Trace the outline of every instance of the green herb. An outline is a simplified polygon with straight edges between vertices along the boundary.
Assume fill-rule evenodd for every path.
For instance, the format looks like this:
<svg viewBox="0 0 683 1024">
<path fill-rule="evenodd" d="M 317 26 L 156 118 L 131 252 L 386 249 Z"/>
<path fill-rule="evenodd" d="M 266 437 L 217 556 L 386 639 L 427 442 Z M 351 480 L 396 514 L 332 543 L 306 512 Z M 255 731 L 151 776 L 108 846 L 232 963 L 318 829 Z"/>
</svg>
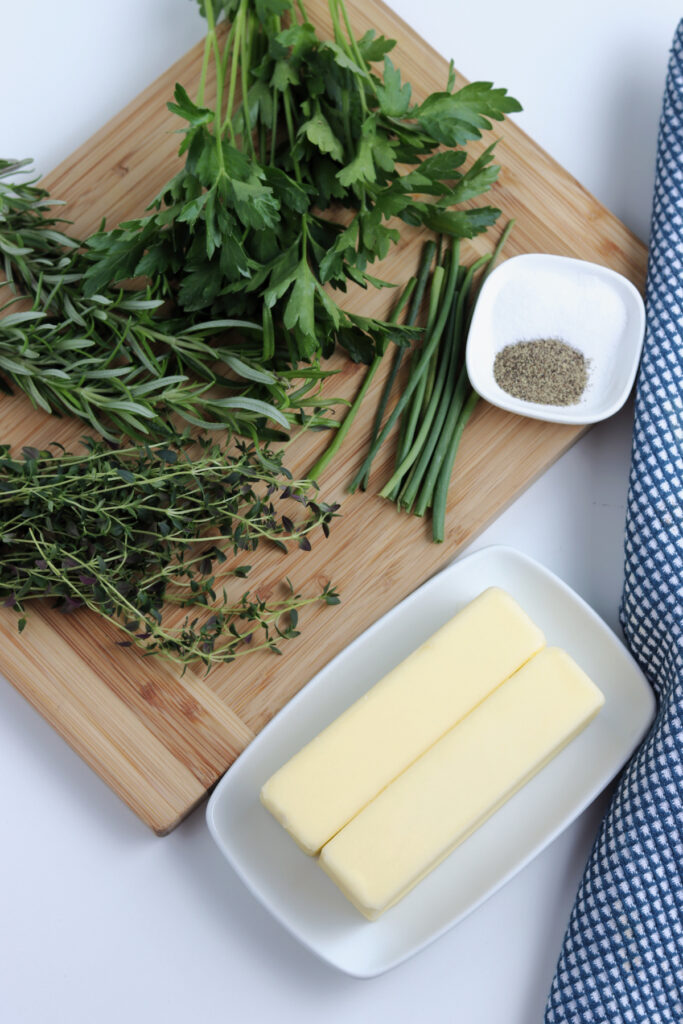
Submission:
<svg viewBox="0 0 683 1024">
<path fill-rule="evenodd" d="M 313 480 L 317 480 L 338 452 L 366 395 L 384 356 L 384 349 L 378 351 L 368 369 L 362 384 L 352 404 L 337 431 L 334 439 L 309 471 L 308 476 Z M 407 284 L 391 317 L 391 322 L 397 322 L 415 287 L 416 279 L 411 279 Z"/>
<path fill-rule="evenodd" d="M 203 86 L 195 103 L 180 85 L 170 109 L 187 123 L 181 151 L 187 154 L 186 168 L 161 192 L 147 217 L 89 240 L 93 263 L 85 278 L 94 291 L 114 279 L 143 273 L 185 310 L 259 319 L 262 301 L 271 309 L 279 345 L 301 359 L 329 355 L 337 342 L 353 357 L 369 362 L 391 327 L 341 310 L 322 285 L 345 289 L 349 279 L 365 286 L 384 284 L 368 274 L 368 265 L 387 254 L 400 237 L 391 217 L 463 238 L 477 234 L 494 222 L 500 212 L 493 207 L 459 207 L 488 190 L 498 175 L 491 145 L 467 169 L 465 146 L 520 104 L 489 83 L 474 83 L 455 91 L 452 73 L 445 91 L 413 104 L 410 89 L 387 55 L 395 43 L 371 32 L 357 40 L 351 31 L 343 0 L 329 0 L 335 39 L 318 38 L 302 4 L 281 0 L 202 0 L 200 6 L 209 24 L 203 67 L 215 63 L 217 82 L 215 108 L 205 106 Z M 229 32 L 221 38 L 215 24 L 222 14 L 232 23 Z M 340 224 L 338 210 L 346 208 L 352 218 Z M 236 105 L 236 82 L 243 87 L 242 104 Z M 384 65 L 381 77 L 371 65 Z"/>
<path fill-rule="evenodd" d="M 185 124 L 180 150 L 186 165 L 159 193 L 144 216 L 81 240 L 69 238 L 53 215 L 53 200 L 33 183 L 0 187 L 0 246 L 10 287 L 30 300 L 31 310 L 7 315 L 0 325 L 0 371 L 44 410 L 78 415 L 105 436 L 151 437 L 169 434 L 169 419 L 265 439 L 297 422 L 328 426 L 330 402 L 320 398 L 320 360 L 340 344 L 354 360 L 369 362 L 385 349 L 388 338 L 406 344 L 409 330 L 340 309 L 326 286 L 344 291 L 349 281 L 378 288 L 387 284 L 368 273 L 371 263 L 386 256 L 399 237 L 395 219 L 457 237 L 472 237 L 494 223 L 500 211 L 491 206 L 473 207 L 470 201 L 489 190 L 498 175 L 491 144 L 468 167 L 465 147 L 520 104 L 489 83 L 473 83 L 456 90 L 452 67 L 444 90 L 418 104 L 388 55 L 395 43 L 369 30 L 361 39 L 352 34 L 343 0 L 329 0 L 335 38 L 319 39 L 302 3 L 289 0 L 199 0 L 208 26 L 199 90 L 194 100 L 179 83 L 169 107 Z M 217 90 L 213 105 L 206 105 L 206 82 L 213 63 Z M 123 292 L 118 285 L 143 278 L 145 287 Z M 225 342 L 225 329 L 238 326 L 241 334 Z M 4 160 L 0 175 L 18 169 Z M 216 24 L 222 17 L 231 24 L 227 32 Z"/>
<path fill-rule="evenodd" d="M 416 359 L 408 383 L 381 431 L 370 449 L 365 461 L 351 483 L 350 490 L 355 491 L 363 478 L 369 470 L 373 460 L 397 419 L 409 403 L 428 370 L 432 356 L 436 351 L 448 317 L 451 298 L 443 302 L 435 323 Z M 445 294 L 448 298 L 453 294 L 458 272 L 458 264 L 456 258 L 449 261 L 448 273 L 444 283 Z M 437 268 L 440 273 L 435 273 L 436 289 L 440 291 L 443 274 L 443 268 Z"/>
<path fill-rule="evenodd" d="M 33 182 L 8 181 L 27 164 L 0 161 L 0 257 L 7 280 L 0 288 L 10 288 L 19 296 L 31 296 L 31 310 L 12 311 L 17 299 L 9 299 L 0 310 L 0 371 L 44 411 L 78 416 L 105 437 L 112 438 L 125 434 L 132 438 L 171 434 L 170 417 L 207 429 L 219 426 L 247 436 L 270 436 L 264 425 L 268 420 L 287 431 L 294 422 L 331 425 L 323 416 L 331 403 L 320 398 L 319 385 L 328 374 L 315 367 L 276 372 L 262 365 L 263 331 L 261 324 L 227 318 L 201 322 L 156 316 L 163 300 L 153 297 L 151 288 L 84 295 L 85 261 L 77 241 L 64 234 L 54 212 L 55 201 Z M 240 346 L 230 344 L 225 332 L 240 330 Z"/>
<path fill-rule="evenodd" d="M 240 442 L 231 452 L 202 438 L 193 441 L 179 440 L 169 444 L 123 449 L 86 439 L 83 454 L 57 454 L 24 447 L 21 460 L 12 458 L 7 445 L 0 448 L 0 598 L 22 616 L 31 599 L 49 597 L 66 613 L 85 606 L 116 625 L 125 635 L 122 646 L 137 645 L 149 653 L 159 652 L 180 664 L 229 662 L 250 651 L 267 649 L 280 654 L 278 643 L 297 636 L 298 610 L 314 602 L 338 603 L 338 595 L 328 583 L 318 595 L 303 597 L 290 587 L 287 595 L 267 601 L 252 590 L 235 594 L 234 579 L 247 576 L 250 566 L 227 562 L 225 550 L 231 548 L 235 556 L 247 555 L 262 541 L 310 550 L 309 535 L 319 527 L 326 536 L 338 507 L 310 498 L 310 482 L 293 480 L 283 464 L 282 453 Z M 188 611 L 179 627 L 166 626 L 169 608 L 175 605 Z"/>
<path fill-rule="evenodd" d="M 423 301 L 432 263 L 436 250 L 436 244 L 430 240 L 424 247 L 419 270 L 415 279 L 416 284 L 408 316 L 406 322 L 411 326 L 415 324 Z M 380 401 L 378 405 L 368 446 L 372 448 L 380 432 L 391 393 L 398 374 L 403 357 L 406 350 L 404 346 L 397 346 L 390 372 L 387 376 Z M 362 490 L 366 490 L 369 480 L 370 467 L 368 463 L 366 469 L 359 481 L 359 486 Z"/>
<path fill-rule="evenodd" d="M 444 540 L 447 496 L 453 466 L 462 434 L 479 397 L 471 388 L 464 362 L 464 342 L 476 301 L 471 295 L 474 280 L 481 268 L 487 267 L 478 279 L 478 289 L 495 263 L 514 223 L 510 220 L 493 253 L 484 255 L 467 267 L 461 266 L 458 242 L 437 263 L 431 275 L 427 321 L 423 344 L 413 352 L 411 370 L 405 387 L 383 427 L 379 430 L 390 389 L 385 386 L 366 456 L 350 485 L 351 490 L 366 485 L 375 456 L 400 417 L 399 438 L 394 472 L 379 493 L 395 502 L 399 507 L 421 516 L 433 507 L 433 538 L 437 543 Z M 434 246 L 424 252 L 419 275 L 420 286 L 415 295 L 421 298 L 434 253 Z M 326 465 L 326 453 L 313 469 L 312 475 Z M 417 315 L 416 304 L 410 311 L 411 321 Z"/>
<path fill-rule="evenodd" d="M 429 360 L 427 371 L 422 377 L 412 397 L 408 410 L 402 419 L 397 459 L 397 470 L 387 486 L 380 494 L 395 500 L 401 479 L 414 460 L 429 429 L 433 415 L 434 400 L 438 400 L 444 379 L 443 372 L 447 364 L 440 356 L 438 344 Z M 434 271 L 429 300 L 429 313 L 426 331 L 428 335 L 432 334 L 437 320 L 439 305 L 445 274 L 444 267 L 437 265 Z M 455 274 L 450 275 L 455 289 L 460 278 L 459 255 L 459 245 L 455 243 L 450 257 L 455 266 Z M 414 440 L 419 420 L 421 423 L 418 438 Z M 452 308 L 449 313 L 448 325 L 452 316 Z M 436 382 L 437 388 L 436 394 L 432 396 Z M 440 371 L 437 378 L 436 372 L 437 364 Z"/>
<path fill-rule="evenodd" d="M 424 455 L 399 499 L 409 510 L 412 506 L 411 498 L 421 481 L 421 474 L 429 464 L 424 500 L 430 505 L 432 478 L 437 478 L 449 444 L 452 430 L 452 424 L 457 423 L 469 382 L 461 360 L 463 341 L 463 330 L 464 310 L 474 274 L 492 258 L 488 253 L 476 261 L 464 272 L 459 287 L 443 300 L 448 307 L 451 330 L 445 337 L 445 343 L 438 355 L 439 367 L 439 385 L 422 417 L 422 426 L 412 445 L 398 465 L 390 482 L 380 493 L 387 498 L 394 487 L 398 487 L 417 458 Z"/>
</svg>

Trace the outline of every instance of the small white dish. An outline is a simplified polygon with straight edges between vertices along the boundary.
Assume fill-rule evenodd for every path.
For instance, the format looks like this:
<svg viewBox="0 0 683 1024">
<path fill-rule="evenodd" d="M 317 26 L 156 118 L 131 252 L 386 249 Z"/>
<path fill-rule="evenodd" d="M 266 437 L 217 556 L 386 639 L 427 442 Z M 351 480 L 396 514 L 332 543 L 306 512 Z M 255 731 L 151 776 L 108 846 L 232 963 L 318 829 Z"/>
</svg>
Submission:
<svg viewBox="0 0 683 1024">
<path fill-rule="evenodd" d="M 449 566 L 405 599 L 332 660 L 259 734 L 220 781 L 208 803 L 207 822 L 215 841 L 245 885 L 292 935 L 322 959 L 351 976 L 369 978 L 394 967 L 447 931 L 519 871 L 577 817 L 614 777 L 645 734 L 656 710 L 652 689 L 624 645 L 588 605 L 552 572 L 512 549 L 497 546 L 483 549 Z M 365 920 L 317 865 L 316 860 L 305 855 L 259 802 L 260 787 L 290 756 L 481 591 L 494 584 L 507 589 L 546 633 L 547 642 L 564 647 L 603 690 L 606 703 L 592 723 L 540 772 L 401 901 L 373 923 Z"/>
<path fill-rule="evenodd" d="M 526 254 L 510 258 L 495 269 L 485 281 L 478 299 L 467 339 L 466 364 L 472 386 L 488 402 L 510 412 L 541 420 L 571 424 L 590 424 L 611 416 L 623 406 L 633 386 L 642 348 L 645 325 L 645 310 L 642 298 L 635 286 L 622 275 L 606 267 L 577 259 L 547 254 Z M 589 362 L 587 387 L 577 404 L 562 406 L 525 401 L 508 394 L 495 381 L 493 370 L 495 356 L 507 345 L 542 338 L 556 338 L 581 351 Z"/>
</svg>

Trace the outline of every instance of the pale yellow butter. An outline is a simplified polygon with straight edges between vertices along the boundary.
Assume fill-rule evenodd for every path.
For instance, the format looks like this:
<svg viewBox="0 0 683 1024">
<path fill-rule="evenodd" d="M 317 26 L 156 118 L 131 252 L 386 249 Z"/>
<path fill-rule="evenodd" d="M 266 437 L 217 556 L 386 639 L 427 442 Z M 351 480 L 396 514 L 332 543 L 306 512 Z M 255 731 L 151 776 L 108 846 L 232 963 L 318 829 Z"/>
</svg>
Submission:
<svg viewBox="0 0 683 1024">
<path fill-rule="evenodd" d="M 503 684 L 373 800 L 323 848 L 319 864 L 364 915 L 373 920 L 400 899 L 509 798 L 585 727 L 605 701 L 600 691 L 565 651 L 547 647 Z"/>
<path fill-rule="evenodd" d="M 509 594 L 498 588 L 490 588 L 482 593 L 287 762 L 262 786 L 261 802 L 289 832 L 306 853 L 314 854 L 371 800 L 544 645 L 544 635 Z"/>
</svg>

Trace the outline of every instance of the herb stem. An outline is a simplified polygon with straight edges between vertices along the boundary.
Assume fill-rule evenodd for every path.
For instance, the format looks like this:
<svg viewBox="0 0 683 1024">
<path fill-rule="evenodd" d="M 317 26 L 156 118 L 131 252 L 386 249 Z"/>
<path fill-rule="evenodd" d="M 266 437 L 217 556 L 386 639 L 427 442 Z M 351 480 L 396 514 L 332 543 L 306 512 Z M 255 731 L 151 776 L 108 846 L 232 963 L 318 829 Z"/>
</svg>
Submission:
<svg viewBox="0 0 683 1024">
<path fill-rule="evenodd" d="M 336 43 L 344 52 L 350 60 L 354 60 L 361 72 L 362 78 L 356 73 L 352 77 L 356 86 L 361 107 L 364 117 L 368 114 L 365 85 L 365 77 L 369 77 L 367 73 L 367 68 L 360 52 L 353 34 L 343 0 L 329 0 L 329 7 L 332 19 Z M 348 40 L 344 34 L 339 15 L 341 9 L 348 33 Z"/>
<path fill-rule="evenodd" d="M 406 461 L 414 441 L 418 420 L 424 425 L 423 406 L 429 382 L 439 351 L 438 347 L 433 351 L 428 370 L 418 385 L 411 401 L 402 418 L 396 462 L 399 466 Z M 426 338 L 429 339 L 437 320 L 446 270 L 444 265 L 439 265 L 434 270 L 430 292 Z M 398 470 L 392 477 L 391 487 L 387 484 L 380 493 L 395 501 L 403 474 L 397 475 Z M 451 258 L 458 261 L 458 250 L 456 245 Z M 443 302 L 451 303 L 452 297 L 446 294 L 443 298 Z M 413 460 L 412 457 L 406 466 L 406 472 Z"/>
<path fill-rule="evenodd" d="M 367 371 L 361 386 L 341 425 L 336 432 L 332 441 L 307 473 L 308 478 L 317 482 L 331 461 L 335 457 L 341 446 L 365 397 L 375 375 L 382 361 L 384 354 L 384 349 L 376 355 Z M 410 279 L 406 285 L 399 301 L 391 317 L 390 322 L 397 322 L 416 285 L 416 279 Z"/>
<path fill-rule="evenodd" d="M 339 7 L 341 11 L 349 41 L 351 46 L 353 55 L 358 66 L 365 75 L 369 77 L 369 69 L 367 64 L 361 53 L 354 33 L 351 26 L 345 2 L 345 0 L 337 0 Z"/>
<path fill-rule="evenodd" d="M 299 162 L 295 154 L 295 145 L 296 139 L 294 130 L 290 99 L 290 90 L 288 86 L 283 93 L 283 101 L 290 148 L 290 153 L 296 180 L 298 184 L 302 184 L 302 177 Z"/>
<path fill-rule="evenodd" d="M 198 105 L 202 107 L 204 100 L 204 94 L 207 74 L 210 57 L 212 50 L 213 39 L 211 31 L 209 30 L 205 42 L 197 98 Z"/>
<path fill-rule="evenodd" d="M 223 67 L 217 38 L 212 0 L 205 0 L 205 9 L 208 27 L 207 39 L 210 38 L 213 51 L 216 76 L 216 96 L 215 107 L 214 130 L 218 159 L 220 167 L 224 166 L 221 141 L 222 135 L 222 104 L 223 82 Z"/>
<path fill-rule="evenodd" d="M 463 366 L 457 379 L 454 391 L 446 395 L 445 400 L 448 411 L 432 457 L 424 484 L 415 508 L 415 515 L 422 515 L 427 507 L 431 506 L 432 496 L 438 480 L 440 470 L 449 449 L 449 444 L 463 404 L 468 383 L 466 371 Z M 454 335 L 455 344 L 460 346 L 465 306 L 473 277 L 477 270 L 491 260 L 491 254 L 486 254 L 472 264 L 467 270 L 457 301 Z"/>
<path fill-rule="evenodd" d="M 433 352 L 438 345 L 448 314 L 448 304 L 443 304 L 432 334 L 421 351 L 417 362 L 404 391 L 383 428 L 380 432 L 365 461 L 349 486 L 352 493 L 356 490 L 365 471 L 367 465 L 374 457 L 399 416 L 410 400 L 414 392 L 427 370 Z M 457 267 L 455 259 L 450 261 L 446 285 L 446 293 L 452 293 L 457 275 Z"/>
<path fill-rule="evenodd" d="M 240 5 L 234 22 L 234 37 L 232 45 L 232 55 L 225 120 L 223 125 L 223 129 L 227 126 L 232 144 L 235 144 L 234 128 L 232 122 L 234 102 L 242 45 L 242 37 L 246 12 L 245 0 L 240 0 Z"/>
<path fill-rule="evenodd" d="M 241 70 L 242 109 L 244 122 L 245 142 L 253 159 L 255 159 L 255 152 L 249 106 L 249 91 L 248 76 L 251 63 L 252 33 L 251 16 L 247 14 L 245 16 L 247 27 L 242 36 L 241 59 Z"/>
<path fill-rule="evenodd" d="M 434 495 L 433 518 L 433 540 L 437 543 L 443 542 L 445 535 L 445 520 L 448 491 L 453 467 L 462 434 L 477 403 L 479 396 L 473 389 L 463 408 L 451 437 L 448 449 L 441 470 Z"/>
<path fill-rule="evenodd" d="M 437 247 L 433 241 L 429 241 L 424 247 L 416 280 L 416 284 L 411 305 L 406 322 L 410 327 L 415 324 L 421 308 L 433 258 Z M 368 448 L 372 448 L 379 434 L 386 409 L 406 349 L 398 346 L 390 372 L 385 382 L 381 398 L 377 408 Z M 369 481 L 370 466 L 368 466 L 360 483 L 361 489 L 365 489 Z"/>
</svg>

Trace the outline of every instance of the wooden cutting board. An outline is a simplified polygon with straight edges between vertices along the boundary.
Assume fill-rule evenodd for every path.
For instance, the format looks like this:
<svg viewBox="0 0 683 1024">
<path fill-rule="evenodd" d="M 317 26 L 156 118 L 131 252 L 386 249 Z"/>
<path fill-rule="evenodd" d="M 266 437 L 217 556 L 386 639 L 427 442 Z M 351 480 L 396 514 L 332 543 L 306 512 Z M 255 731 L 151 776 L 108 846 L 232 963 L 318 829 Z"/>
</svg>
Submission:
<svg viewBox="0 0 683 1024">
<path fill-rule="evenodd" d="M 372 492 L 348 496 L 344 488 L 360 461 L 382 380 L 380 374 L 345 443 L 345 452 L 323 479 L 323 498 L 343 502 L 343 516 L 334 523 L 330 539 L 316 539 L 312 552 L 259 551 L 251 561 L 261 594 L 274 593 L 287 574 L 299 591 L 312 593 L 330 579 L 342 594 L 341 606 L 304 611 L 300 618 L 302 636 L 283 646 L 283 657 L 259 653 L 209 673 L 189 671 L 181 678 L 173 666 L 116 646 L 115 632 L 89 613 L 63 616 L 43 604 L 32 607 L 27 629 L 19 638 L 14 612 L 0 611 L 0 668 L 9 679 L 120 796 L 159 835 L 170 831 L 200 800 L 253 737 L 320 668 L 381 615 L 448 562 L 578 438 L 580 429 L 520 419 L 481 403 L 463 437 L 450 492 L 445 544 L 433 545 L 428 523 L 399 513 Z M 203 49 L 198 45 L 51 174 L 46 187 L 68 203 L 66 214 L 81 237 L 95 229 L 103 216 L 110 225 L 139 214 L 177 167 L 178 121 L 165 110 L 177 80 L 195 94 Z M 516 126 L 505 122 L 497 156 L 504 169 L 490 199 L 517 222 L 505 255 L 537 251 L 580 257 L 610 266 L 643 287 L 647 253 L 640 241 Z M 419 98 L 446 85 L 447 63 L 379 0 L 347 0 L 354 28 L 362 33 L 372 26 L 399 42 L 393 58 Z M 19 396 L 0 400 L 0 436 L 4 442 L 42 446 L 54 440 L 73 448 L 84 430 L 81 424 L 47 417 Z M 382 276 L 402 283 L 414 272 L 424 235 L 406 229 L 401 242 L 382 266 Z M 327 441 L 320 434 L 297 439 L 287 460 L 293 471 L 304 472 Z M 341 372 L 334 380 L 334 394 L 352 396 L 364 370 L 340 362 Z M 384 316 L 391 298 L 379 290 L 352 298 L 366 314 Z M 311 0 L 307 5 L 317 29 L 330 36 L 326 0 Z M 390 471 L 392 452 L 386 445 L 372 478 L 380 486 Z M 466 256 L 491 250 L 497 231 L 471 244 Z"/>
</svg>

